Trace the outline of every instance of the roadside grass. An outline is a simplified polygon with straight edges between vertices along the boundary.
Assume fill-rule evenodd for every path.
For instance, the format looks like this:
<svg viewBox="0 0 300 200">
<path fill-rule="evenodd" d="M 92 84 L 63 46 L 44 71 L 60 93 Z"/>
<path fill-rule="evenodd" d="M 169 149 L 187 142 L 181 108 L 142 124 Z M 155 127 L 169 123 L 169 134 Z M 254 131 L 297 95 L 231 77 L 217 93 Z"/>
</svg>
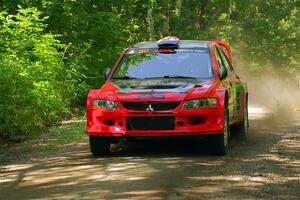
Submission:
<svg viewBox="0 0 300 200">
<path fill-rule="evenodd" d="M 67 121 L 62 121 L 58 126 L 52 127 L 46 132 L 41 134 L 38 138 L 31 139 L 20 143 L 10 144 L 9 145 L 5 144 L 0 144 L 0 164 L 10 163 L 18 161 L 26 160 L 32 157 L 46 156 L 49 153 L 56 151 L 61 147 L 68 144 L 75 142 L 85 137 L 85 115 L 80 117 L 75 117 Z"/>
</svg>

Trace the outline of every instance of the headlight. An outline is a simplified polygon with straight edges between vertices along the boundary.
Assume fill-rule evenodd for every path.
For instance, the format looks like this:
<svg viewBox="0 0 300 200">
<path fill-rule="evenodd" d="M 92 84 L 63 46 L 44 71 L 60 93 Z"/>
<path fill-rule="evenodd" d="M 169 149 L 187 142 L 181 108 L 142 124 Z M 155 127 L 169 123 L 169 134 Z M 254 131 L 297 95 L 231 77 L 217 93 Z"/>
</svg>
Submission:
<svg viewBox="0 0 300 200">
<path fill-rule="evenodd" d="M 93 107 L 97 109 L 115 110 L 119 110 L 119 107 L 117 102 L 116 101 L 108 100 L 103 100 L 95 99 L 93 102 Z"/>
<path fill-rule="evenodd" d="M 204 108 L 216 108 L 216 102 L 217 104 L 216 98 L 201 98 L 203 99 L 189 100 L 188 100 L 183 104 L 182 109 L 187 110 L 191 109 Z"/>
</svg>

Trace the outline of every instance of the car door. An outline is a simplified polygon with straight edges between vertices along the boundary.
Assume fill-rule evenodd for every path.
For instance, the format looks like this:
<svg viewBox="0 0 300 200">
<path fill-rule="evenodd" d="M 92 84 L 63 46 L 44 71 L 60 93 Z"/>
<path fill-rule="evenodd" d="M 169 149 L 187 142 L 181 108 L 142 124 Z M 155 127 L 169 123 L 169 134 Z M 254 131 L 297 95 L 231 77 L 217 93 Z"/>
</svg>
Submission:
<svg viewBox="0 0 300 200">
<path fill-rule="evenodd" d="M 234 94 L 235 99 L 233 100 L 234 102 L 234 117 L 233 115 L 234 120 L 240 120 L 242 116 L 243 99 L 245 92 L 244 85 L 240 78 L 236 73 L 233 67 L 231 62 L 230 62 L 226 51 L 222 46 L 219 50 L 222 59 L 226 68 L 231 72 L 230 75 L 230 80 L 232 91 Z"/>
<path fill-rule="evenodd" d="M 226 70 L 226 77 L 221 80 L 222 86 L 226 88 L 227 88 L 229 98 L 228 101 L 229 119 L 231 121 L 233 121 L 235 116 L 235 101 L 235 94 L 231 86 L 231 73 L 227 68 L 225 65 L 224 61 L 222 60 L 219 47 L 216 45 L 215 44 L 214 50 L 215 56 L 217 63 L 218 67 L 218 71 L 220 71 L 222 67 L 223 68 Z"/>
</svg>

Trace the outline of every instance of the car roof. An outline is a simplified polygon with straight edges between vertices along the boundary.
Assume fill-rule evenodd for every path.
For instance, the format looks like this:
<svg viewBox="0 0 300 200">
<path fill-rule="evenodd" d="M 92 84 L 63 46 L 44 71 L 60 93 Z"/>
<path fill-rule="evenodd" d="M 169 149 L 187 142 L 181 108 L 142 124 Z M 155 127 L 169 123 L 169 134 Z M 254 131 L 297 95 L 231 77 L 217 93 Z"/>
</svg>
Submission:
<svg viewBox="0 0 300 200">
<path fill-rule="evenodd" d="M 179 48 L 208 48 L 210 44 L 210 42 L 208 41 L 190 40 L 180 40 L 178 47 Z M 132 46 L 134 48 L 158 48 L 157 41 L 147 41 L 143 42 L 140 42 Z"/>
</svg>

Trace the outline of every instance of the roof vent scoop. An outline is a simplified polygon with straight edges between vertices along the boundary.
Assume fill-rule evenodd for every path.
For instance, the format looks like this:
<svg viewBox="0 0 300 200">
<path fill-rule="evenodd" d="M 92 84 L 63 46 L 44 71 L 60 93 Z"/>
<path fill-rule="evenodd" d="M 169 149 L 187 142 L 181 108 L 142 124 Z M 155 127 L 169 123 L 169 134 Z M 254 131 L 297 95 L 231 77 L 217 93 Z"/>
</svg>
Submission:
<svg viewBox="0 0 300 200">
<path fill-rule="evenodd" d="M 169 36 L 165 37 L 161 39 L 157 42 L 158 47 L 164 49 L 174 48 L 178 48 L 179 43 L 180 41 L 178 37 L 172 36 Z"/>
</svg>

